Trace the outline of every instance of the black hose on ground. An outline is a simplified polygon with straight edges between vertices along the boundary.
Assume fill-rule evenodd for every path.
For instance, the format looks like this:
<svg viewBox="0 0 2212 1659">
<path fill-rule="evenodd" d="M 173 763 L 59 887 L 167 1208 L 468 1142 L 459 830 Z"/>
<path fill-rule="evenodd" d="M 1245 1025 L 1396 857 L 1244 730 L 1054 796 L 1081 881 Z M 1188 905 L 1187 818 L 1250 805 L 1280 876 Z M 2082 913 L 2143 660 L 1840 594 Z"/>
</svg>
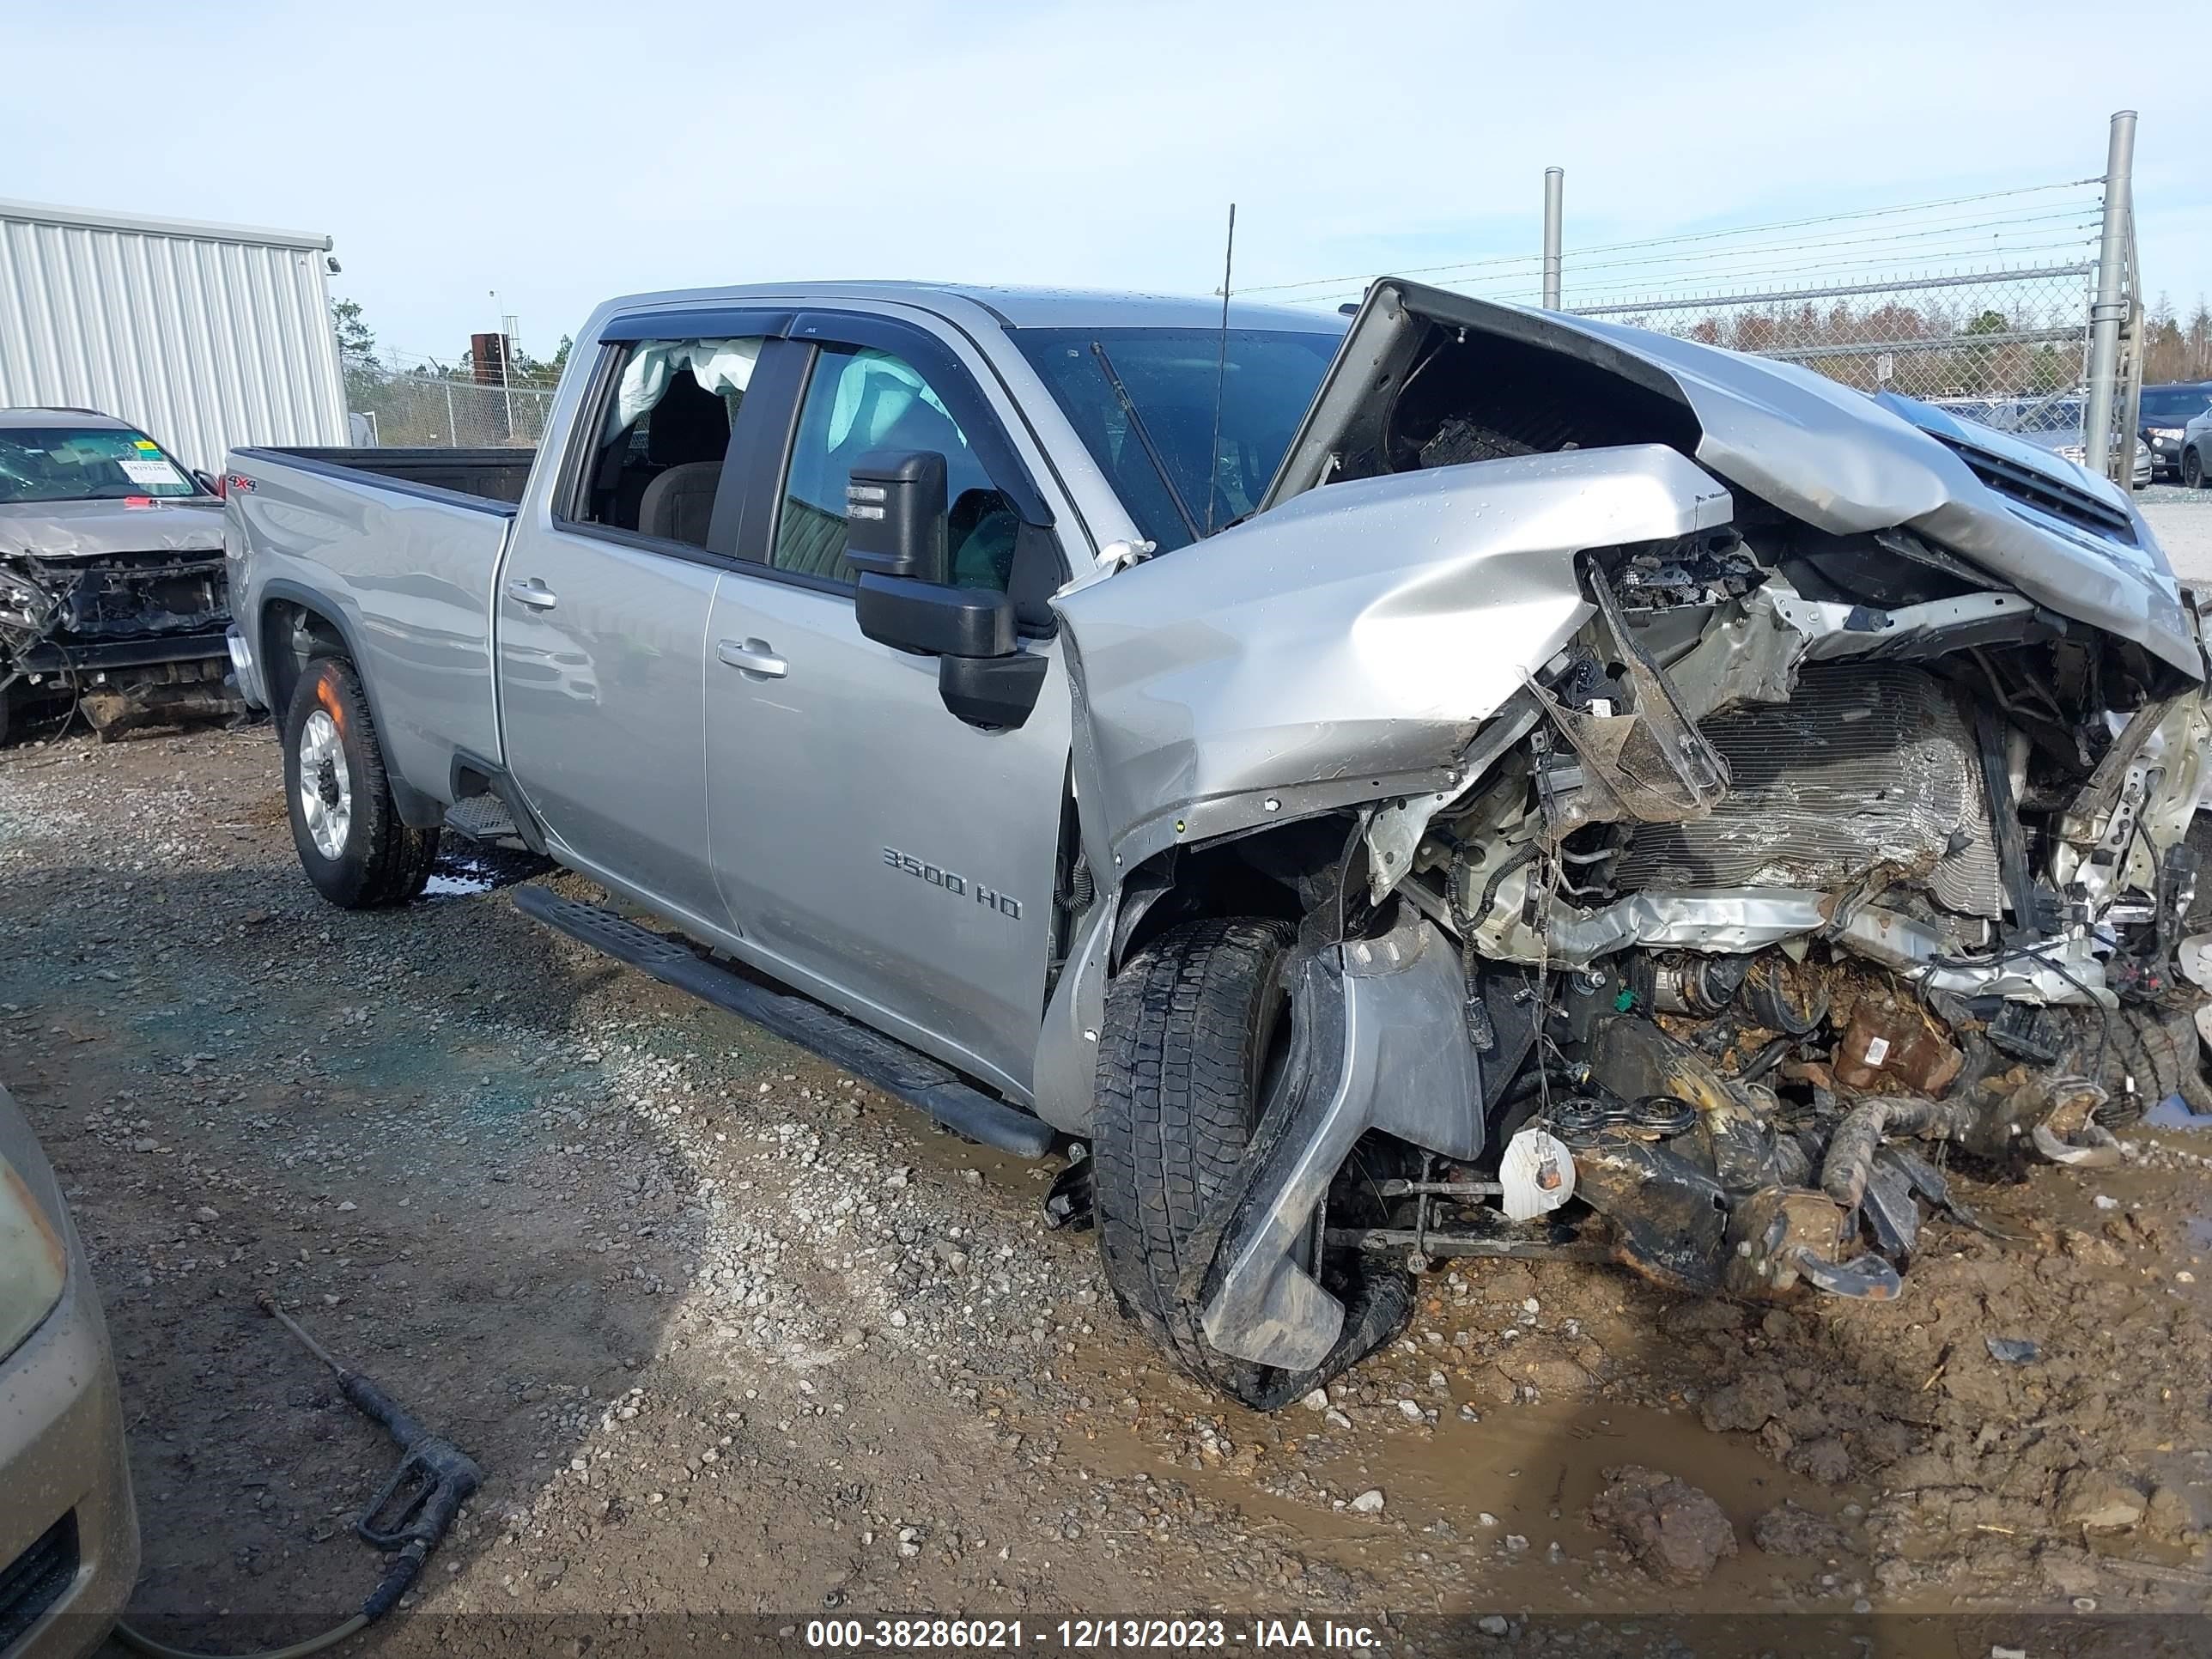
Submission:
<svg viewBox="0 0 2212 1659">
<path fill-rule="evenodd" d="M 1865 1100 L 1845 1114 L 1831 1139 L 1820 1171 L 1822 1191 L 1847 1210 L 1855 1209 L 1863 1198 L 1875 1155 L 1887 1135 L 1919 1135 L 1947 1139 L 1964 1127 L 1965 1109 L 1957 1103 L 1945 1103 L 1917 1097 L 1893 1097 Z"/>
</svg>

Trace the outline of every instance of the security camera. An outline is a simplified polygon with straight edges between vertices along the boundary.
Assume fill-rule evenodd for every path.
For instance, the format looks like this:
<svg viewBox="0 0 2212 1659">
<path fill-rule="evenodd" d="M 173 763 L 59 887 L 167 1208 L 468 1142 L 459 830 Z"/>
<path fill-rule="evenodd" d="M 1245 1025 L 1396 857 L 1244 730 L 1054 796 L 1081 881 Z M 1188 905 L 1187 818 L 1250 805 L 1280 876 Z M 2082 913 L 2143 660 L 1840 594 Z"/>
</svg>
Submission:
<svg viewBox="0 0 2212 1659">
<path fill-rule="evenodd" d="M 335 256 L 326 256 L 325 261 L 327 271 L 331 275 L 340 274 L 342 270 L 341 264 Z"/>
</svg>

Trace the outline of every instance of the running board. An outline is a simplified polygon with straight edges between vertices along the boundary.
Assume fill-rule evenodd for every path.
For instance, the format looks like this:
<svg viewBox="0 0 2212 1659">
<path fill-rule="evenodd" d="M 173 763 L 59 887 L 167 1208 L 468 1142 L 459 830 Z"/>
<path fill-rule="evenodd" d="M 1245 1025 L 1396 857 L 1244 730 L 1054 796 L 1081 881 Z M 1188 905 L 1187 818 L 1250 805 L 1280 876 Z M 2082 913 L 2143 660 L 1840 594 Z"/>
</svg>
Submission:
<svg viewBox="0 0 2212 1659">
<path fill-rule="evenodd" d="M 1051 1150 L 1056 1133 L 1044 1121 L 976 1090 L 939 1063 L 810 1000 L 765 988 L 710 961 L 681 941 L 645 929 L 602 908 L 564 897 L 534 884 L 511 889 L 514 905 L 535 920 L 702 1000 L 747 1018 L 922 1111 L 961 1135 L 1021 1157 L 1041 1159 Z"/>
</svg>

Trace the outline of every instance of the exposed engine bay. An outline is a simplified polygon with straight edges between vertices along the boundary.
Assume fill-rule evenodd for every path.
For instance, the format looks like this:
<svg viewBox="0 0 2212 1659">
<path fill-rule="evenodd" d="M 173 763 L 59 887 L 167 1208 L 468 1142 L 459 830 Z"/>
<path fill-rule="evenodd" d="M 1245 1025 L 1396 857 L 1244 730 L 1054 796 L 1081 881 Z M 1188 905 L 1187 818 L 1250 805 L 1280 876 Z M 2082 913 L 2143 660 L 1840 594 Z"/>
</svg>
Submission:
<svg viewBox="0 0 2212 1659">
<path fill-rule="evenodd" d="M 0 559 L 0 696 L 17 700 L 70 699 L 103 738 L 138 726 L 242 712 L 244 704 L 224 682 L 228 661 L 222 639 L 229 620 L 225 563 L 219 548 L 204 552 L 160 551 L 52 558 L 27 553 Z"/>
<path fill-rule="evenodd" d="M 2119 1129 L 2168 1094 L 2209 1109 L 2193 1016 L 2203 996 L 2175 967 L 2198 872 L 2186 838 L 2212 746 L 2201 624 L 2137 514 L 2100 480 L 1949 427 L 1939 412 L 1865 399 L 1801 371 L 1609 325 L 1529 314 L 1395 283 L 1377 285 L 1256 518 L 1206 544 L 1060 601 L 1082 662 L 1091 868 L 1116 866 L 1117 941 L 1243 863 L 1296 890 L 1298 936 L 1286 959 L 1291 1048 L 1250 1151 L 1199 1230 L 1181 1285 L 1216 1351 L 1276 1371 L 1272 1405 L 1385 1340 L 1410 1304 L 1400 1266 L 1481 1255 L 1611 1260 L 1689 1292 L 1893 1297 L 1931 1225 L 1978 1225 L 1952 1174 L 2117 1161 Z M 1168 815 L 1147 807 L 1164 778 L 1181 792 Z"/>
<path fill-rule="evenodd" d="M 1337 1243 L 1438 1255 L 1513 1249 L 1516 1227 L 1589 1212 L 1603 1224 L 1575 1237 L 1680 1288 L 1772 1295 L 1804 1281 L 1838 1295 L 1893 1296 L 1929 1214 L 1966 1218 L 1942 1172 L 1948 1153 L 2093 1164 L 2118 1158 L 2114 1129 L 2169 1092 L 2203 1101 L 2191 1014 L 2201 994 L 2178 976 L 2172 956 L 2198 875 L 2185 838 L 2210 736 L 2201 687 L 2132 650 L 1984 586 L 1896 536 L 1862 549 L 1753 539 L 1729 532 L 1585 560 L 1595 616 L 1497 720 L 1521 735 L 1484 775 L 1420 826 L 1404 880 L 1370 876 L 1369 901 L 1411 906 L 1463 955 L 1468 1041 L 1484 1063 L 1485 1155 L 1468 1163 L 1426 1158 L 1370 1231 L 1335 1227 Z M 1366 849 L 1407 837 L 1395 805 L 1370 819 Z M 1848 586 L 1857 561 L 1881 578 Z"/>
</svg>

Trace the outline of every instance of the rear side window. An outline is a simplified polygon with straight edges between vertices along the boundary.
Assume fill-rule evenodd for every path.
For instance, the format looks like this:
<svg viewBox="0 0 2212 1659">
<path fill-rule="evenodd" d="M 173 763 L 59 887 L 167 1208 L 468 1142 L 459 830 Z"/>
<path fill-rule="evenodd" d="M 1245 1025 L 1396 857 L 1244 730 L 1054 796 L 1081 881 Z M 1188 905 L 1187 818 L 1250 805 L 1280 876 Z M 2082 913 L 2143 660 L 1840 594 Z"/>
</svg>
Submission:
<svg viewBox="0 0 2212 1659">
<path fill-rule="evenodd" d="M 947 462 L 951 579 L 958 586 L 1006 591 L 1019 525 L 1017 509 L 993 480 L 936 389 L 905 360 L 879 349 L 834 347 L 822 349 L 812 366 L 787 472 L 769 562 L 773 568 L 852 584 L 855 575 L 845 557 L 847 482 L 854 461 L 873 450 L 935 451 Z"/>
<path fill-rule="evenodd" d="M 705 549 L 713 508 L 737 417 L 764 342 L 757 338 L 642 340 L 623 346 L 591 430 L 596 434 L 571 522 L 600 526 Z"/>
</svg>

